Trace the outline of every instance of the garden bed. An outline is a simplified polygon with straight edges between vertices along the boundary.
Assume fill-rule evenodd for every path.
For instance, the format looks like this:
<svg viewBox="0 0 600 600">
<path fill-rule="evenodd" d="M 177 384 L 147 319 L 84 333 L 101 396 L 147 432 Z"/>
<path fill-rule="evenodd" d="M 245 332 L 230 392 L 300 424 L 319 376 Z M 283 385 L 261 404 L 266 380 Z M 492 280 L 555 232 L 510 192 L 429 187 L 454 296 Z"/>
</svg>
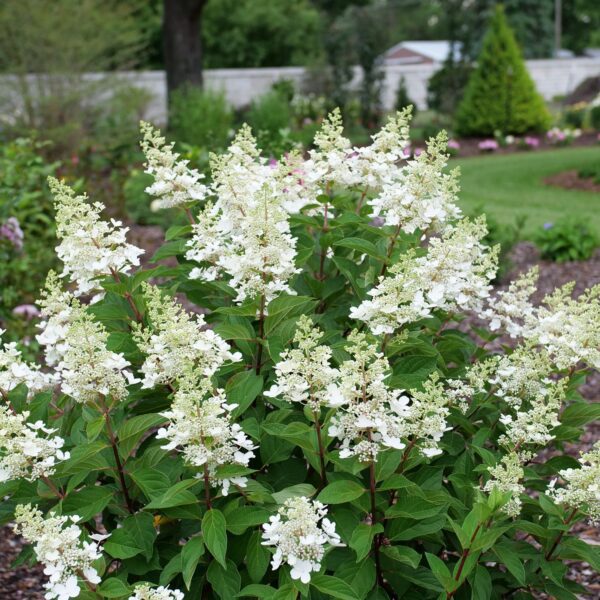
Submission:
<svg viewBox="0 0 600 600">
<path fill-rule="evenodd" d="M 600 183 L 596 182 L 593 177 L 581 177 L 578 171 L 574 170 L 562 172 L 546 178 L 544 181 L 547 185 L 569 189 L 581 190 L 586 191 L 600 193 Z"/>
</svg>

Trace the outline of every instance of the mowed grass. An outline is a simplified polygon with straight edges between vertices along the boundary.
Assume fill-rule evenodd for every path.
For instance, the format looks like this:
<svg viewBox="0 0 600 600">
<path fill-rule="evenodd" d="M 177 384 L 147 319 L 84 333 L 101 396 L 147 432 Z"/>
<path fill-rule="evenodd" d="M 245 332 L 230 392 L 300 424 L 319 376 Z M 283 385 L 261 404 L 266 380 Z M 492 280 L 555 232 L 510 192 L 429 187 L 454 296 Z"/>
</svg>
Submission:
<svg viewBox="0 0 600 600">
<path fill-rule="evenodd" d="M 600 146 L 577 148 L 566 148 L 544 151 L 523 152 L 506 155 L 492 155 L 452 160 L 451 165 L 461 167 L 461 183 L 460 204 L 465 214 L 472 214 L 479 208 L 496 219 L 501 224 L 513 224 L 519 214 L 527 217 L 523 230 L 525 238 L 545 223 L 554 221 L 565 216 L 575 216 L 593 224 L 596 231 L 600 234 L 600 194 L 587 191 L 571 190 L 546 185 L 542 181 L 550 175 L 589 166 L 600 161 Z"/>
</svg>

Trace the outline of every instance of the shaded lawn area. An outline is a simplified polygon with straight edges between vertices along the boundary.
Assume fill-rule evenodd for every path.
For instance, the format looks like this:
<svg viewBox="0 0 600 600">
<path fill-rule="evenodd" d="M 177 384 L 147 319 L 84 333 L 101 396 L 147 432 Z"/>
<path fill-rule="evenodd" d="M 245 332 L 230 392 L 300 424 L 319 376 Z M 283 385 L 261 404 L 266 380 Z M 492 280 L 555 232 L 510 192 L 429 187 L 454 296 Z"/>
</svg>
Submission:
<svg viewBox="0 0 600 600">
<path fill-rule="evenodd" d="M 576 170 L 600 162 L 600 146 L 578 148 L 563 148 L 554 150 L 525 152 L 495 156 L 491 155 L 453 160 L 451 166 L 459 165 L 461 169 L 461 181 L 460 204 L 465 214 L 472 214 L 478 209 L 496 218 L 500 224 L 514 224 L 518 215 L 527 215 L 523 231 L 525 238 L 546 222 L 553 222 L 564 216 L 571 215 L 591 222 L 600 235 L 600 194 L 587 191 L 571 190 L 546 185 L 542 182 L 547 176 L 563 171 Z"/>
</svg>

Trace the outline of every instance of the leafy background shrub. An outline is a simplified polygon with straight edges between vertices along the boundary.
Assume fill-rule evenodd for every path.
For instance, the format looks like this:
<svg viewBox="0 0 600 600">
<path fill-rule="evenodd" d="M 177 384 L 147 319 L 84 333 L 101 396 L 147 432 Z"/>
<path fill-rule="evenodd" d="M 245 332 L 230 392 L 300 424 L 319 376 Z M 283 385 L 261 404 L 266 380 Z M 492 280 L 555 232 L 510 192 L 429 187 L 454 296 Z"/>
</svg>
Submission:
<svg viewBox="0 0 600 600">
<path fill-rule="evenodd" d="M 482 49 L 476 67 L 470 77 L 462 100 L 457 109 L 456 118 L 456 128 L 461 135 L 493 135 L 494 131 L 499 130 L 506 134 L 521 134 L 532 130 L 544 131 L 550 123 L 550 115 L 542 98 L 538 93 L 525 65 L 519 48 L 512 32 L 507 23 L 502 6 L 498 4 L 484 40 Z"/>
<path fill-rule="evenodd" d="M 568 217 L 558 220 L 554 223 L 548 223 L 535 234 L 534 241 L 541 253 L 542 258 L 559 262 L 585 260 L 590 258 L 599 244 L 598 236 L 592 227 L 582 219 Z"/>
</svg>

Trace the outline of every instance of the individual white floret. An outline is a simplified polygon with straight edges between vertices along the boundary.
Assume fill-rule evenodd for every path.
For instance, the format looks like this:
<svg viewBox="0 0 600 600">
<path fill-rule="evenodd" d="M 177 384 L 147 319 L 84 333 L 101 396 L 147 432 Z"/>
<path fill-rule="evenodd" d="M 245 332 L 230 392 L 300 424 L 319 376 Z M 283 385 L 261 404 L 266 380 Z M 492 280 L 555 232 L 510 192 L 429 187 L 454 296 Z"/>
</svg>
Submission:
<svg viewBox="0 0 600 600">
<path fill-rule="evenodd" d="M 148 327 L 143 328 L 136 323 L 133 336 L 139 348 L 147 356 L 140 370 L 144 377 L 142 387 L 151 388 L 156 385 L 176 383 L 191 376 L 198 380 L 209 378 L 227 361 L 237 361 L 241 359 L 241 354 L 231 352 L 229 345 L 214 331 L 206 329 L 203 314 L 191 315 L 171 297 L 166 295 L 156 286 L 145 283 L 143 289 L 147 307 Z"/>
<path fill-rule="evenodd" d="M 69 453 L 61 450 L 65 442 L 63 438 L 53 435 L 57 430 L 46 427 L 41 421 L 27 422 L 30 412 L 16 413 L 6 406 L 0 406 L 0 483 L 23 478 L 29 481 L 34 481 L 43 477 L 49 477 L 54 473 L 57 462 L 69 459 Z"/>
<path fill-rule="evenodd" d="M 205 471 L 212 485 L 221 485 L 223 495 L 227 495 L 231 484 L 246 487 L 247 477 L 233 477 L 229 479 L 219 479 L 216 474 L 217 468 L 223 465 L 238 465 L 247 467 L 254 453 L 255 446 L 238 424 L 231 420 L 231 411 L 238 405 L 228 404 L 223 389 L 212 390 L 210 382 L 205 379 L 197 388 L 184 386 L 176 392 L 173 403 L 170 410 L 161 414 L 170 421 L 168 426 L 158 431 L 157 438 L 168 440 L 167 444 L 161 447 L 167 450 L 179 449 L 186 463 L 199 469 L 198 478 L 203 477 Z"/>
<path fill-rule="evenodd" d="M 29 505 L 18 505 L 15 510 L 15 531 L 23 536 L 26 541 L 32 544 L 37 559 L 45 566 L 44 573 L 50 579 L 44 586 L 47 591 L 44 597 L 48 600 L 66 600 L 77 597 L 81 594 L 80 581 L 84 579 L 91 584 L 98 584 L 101 580 L 92 563 L 101 558 L 100 546 L 95 542 L 84 539 L 82 529 L 76 524 L 80 517 L 72 516 L 58 516 L 51 514 L 45 519 L 42 512 Z"/>
<path fill-rule="evenodd" d="M 565 483 L 564 487 L 556 487 L 556 479 L 550 483 L 547 493 L 558 503 L 573 509 L 577 509 L 589 516 L 592 522 L 596 523 L 600 522 L 600 441 L 597 441 L 590 452 L 580 454 L 579 461 L 581 465 L 578 469 L 569 468 L 559 472 L 559 476 Z"/>
<path fill-rule="evenodd" d="M 128 228 L 122 227 L 122 223 L 113 219 L 108 222 L 101 219 L 100 214 L 105 207 L 100 203 L 89 204 L 85 195 L 76 196 L 73 190 L 56 179 L 49 177 L 49 184 L 54 197 L 57 236 L 60 242 L 56 249 L 57 256 L 64 263 L 63 276 L 76 283 L 76 296 L 87 294 L 98 288 L 98 278 L 113 274 L 128 273 L 132 267 L 140 264 L 139 257 L 145 251 L 125 241 Z"/>
<path fill-rule="evenodd" d="M 205 199 L 211 190 L 200 181 L 205 177 L 195 169 L 189 167 L 189 161 L 180 159 L 180 154 L 173 152 L 174 143 L 167 144 L 165 138 L 160 135 L 160 131 L 148 123 L 142 122 L 141 129 L 143 136 L 141 146 L 146 158 L 145 173 L 153 176 L 155 182 L 144 191 L 156 198 L 151 205 L 152 210 L 157 210 L 176 207 L 188 207 L 191 203 Z"/>
<path fill-rule="evenodd" d="M 163 586 L 153 587 L 148 584 L 142 584 L 136 586 L 134 590 L 134 594 L 130 596 L 128 600 L 184 600 L 184 593 L 177 589 L 172 590 Z"/>
<path fill-rule="evenodd" d="M 295 497 L 287 500 L 275 516 L 270 517 L 269 522 L 263 525 L 262 544 L 268 546 L 275 546 L 275 551 L 271 563 L 272 569 L 276 570 L 285 562 L 291 567 L 290 577 L 295 580 L 299 579 L 305 584 L 309 583 L 313 572 L 319 572 L 324 554 L 328 546 L 343 546 L 338 535 L 335 530 L 335 524 L 327 518 L 327 507 L 318 501 L 312 501 L 305 497 Z"/>
<path fill-rule="evenodd" d="M 301 316 L 298 321 L 297 328 L 293 341 L 297 344 L 297 348 L 287 349 L 282 353 L 279 361 L 275 366 L 276 382 L 270 389 L 263 394 L 267 397 L 281 398 L 288 402 L 297 402 L 308 405 L 312 411 L 319 414 L 321 407 L 337 407 L 343 404 L 345 400 L 338 387 L 340 375 L 339 370 L 331 366 L 332 349 L 327 345 L 318 344 L 323 334 L 308 316 Z"/>
</svg>

